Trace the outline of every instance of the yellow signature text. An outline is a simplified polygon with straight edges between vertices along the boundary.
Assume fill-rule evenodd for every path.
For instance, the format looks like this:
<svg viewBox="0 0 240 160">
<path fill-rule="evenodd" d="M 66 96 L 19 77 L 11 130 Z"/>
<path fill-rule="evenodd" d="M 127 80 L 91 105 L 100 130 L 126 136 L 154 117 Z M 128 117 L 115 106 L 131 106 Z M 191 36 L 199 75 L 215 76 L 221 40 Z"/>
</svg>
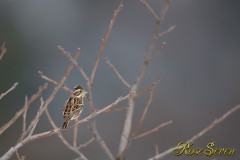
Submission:
<svg viewBox="0 0 240 160">
<path fill-rule="evenodd" d="M 216 148 L 215 145 L 216 144 L 215 142 L 211 142 L 206 145 L 206 148 L 193 148 L 194 142 L 189 142 L 183 143 L 185 142 L 179 142 L 176 148 L 174 148 L 173 153 L 174 155 L 178 156 L 182 155 L 193 156 L 197 156 L 204 155 L 208 157 L 219 155 L 225 155 L 230 156 L 234 154 L 235 152 L 235 148 L 222 148 L 224 147 Z"/>
</svg>

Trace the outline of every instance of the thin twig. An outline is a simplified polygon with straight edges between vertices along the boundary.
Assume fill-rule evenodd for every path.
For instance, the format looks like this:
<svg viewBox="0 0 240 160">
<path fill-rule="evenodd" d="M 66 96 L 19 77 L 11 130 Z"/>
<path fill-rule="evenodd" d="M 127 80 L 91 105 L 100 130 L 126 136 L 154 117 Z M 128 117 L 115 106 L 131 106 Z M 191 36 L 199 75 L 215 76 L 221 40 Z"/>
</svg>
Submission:
<svg viewBox="0 0 240 160">
<path fill-rule="evenodd" d="M 0 135 L 14 123 L 23 113 L 25 109 L 24 107 L 25 105 L 15 114 L 15 116 L 0 128 Z M 38 93 L 36 93 L 33 95 L 32 96 L 28 102 L 29 107 L 35 100 L 41 96 L 43 91 L 46 90 L 47 86 L 47 83 L 44 83 L 46 84 L 40 86 L 37 92 Z"/>
<path fill-rule="evenodd" d="M 115 67 L 109 60 L 110 59 L 106 58 L 106 62 L 107 64 L 117 76 L 122 82 L 126 87 L 130 88 L 131 86 L 121 75 Z"/>
<path fill-rule="evenodd" d="M 19 151 L 16 151 L 16 155 L 18 160 L 25 160 L 25 156 L 20 156 L 18 152 Z"/>
<path fill-rule="evenodd" d="M 87 159 L 84 154 L 79 151 L 78 148 L 71 146 L 71 145 L 64 137 L 61 132 L 58 131 L 58 134 L 57 134 L 60 140 L 62 141 L 64 145 L 74 152 L 80 156 L 78 157 L 84 160 L 88 160 Z M 52 118 L 48 110 L 48 108 L 46 108 L 45 112 L 50 123 L 54 129 L 58 129 L 58 128 Z"/>
<path fill-rule="evenodd" d="M 64 129 L 61 128 L 57 128 L 55 129 L 41 133 L 33 135 L 24 139 L 16 144 L 15 146 L 10 148 L 1 158 L 5 160 L 9 159 L 12 155 L 14 153 L 19 149 L 25 145 L 31 142 L 47 137 L 51 136 L 58 133 Z M 80 125 L 84 123 L 85 123 L 93 118 L 98 115 L 115 106 L 120 102 L 124 100 L 129 98 L 135 94 L 134 91 L 133 93 L 129 93 L 129 94 L 123 97 L 119 97 L 119 98 L 109 105 L 96 112 L 93 113 L 79 121 L 72 126 L 67 127 L 69 128 L 72 127 L 76 125 Z M 44 105 L 43 107 L 42 111 L 44 109 Z M 60 87 L 59 88 L 60 90 Z"/>
<path fill-rule="evenodd" d="M 72 54 L 67 54 L 67 53 L 64 49 L 63 47 L 59 46 L 58 47 L 62 53 L 68 57 L 71 62 L 73 62 L 73 63 L 77 68 L 87 82 L 89 79 L 85 72 L 84 71 L 81 66 L 80 67 L 75 59 L 74 61 L 74 58 L 70 55 Z"/>
<path fill-rule="evenodd" d="M 155 145 L 155 155 L 159 154 L 159 146 L 157 145 Z"/>
<path fill-rule="evenodd" d="M 171 26 L 166 30 L 158 34 L 160 35 L 157 36 L 161 37 L 173 31 L 176 27 L 176 25 L 173 25 Z"/>
<path fill-rule="evenodd" d="M 94 142 L 95 138 L 93 137 L 84 143 L 79 145 L 77 148 L 80 150 L 87 147 L 87 146 L 93 142 Z"/>
<path fill-rule="evenodd" d="M 120 112 L 128 108 L 128 105 L 125 106 L 117 108 L 111 108 L 111 109 L 104 111 L 107 112 Z"/>
<path fill-rule="evenodd" d="M 23 130 L 22 128 L 23 132 L 25 132 L 26 128 L 26 119 L 27 111 L 29 107 L 28 102 L 28 98 L 29 97 L 25 96 L 25 103 L 23 109 L 24 107 L 23 120 Z"/>
<path fill-rule="evenodd" d="M 67 70 L 64 75 L 59 82 L 55 87 L 50 95 L 45 102 L 43 106 L 43 109 L 40 111 L 39 116 L 41 116 L 44 111 L 48 106 L 54 98 L 56 94 L 60 89 L 70 73 L 74 65 L 72 62 L 67 69 Z M 37 117 L 35 117 L 32 121 L 28 127 L 28 129 L 21 135 L 20 140 L 22 140 L 30 131 L 34 125 L 34 121 L 35 122 Z M 80 50 L 78 50 L 75 55 L 75 58 L 76 60 L 80 53 Z"/>
<path fill-rule="evenodd" d="M 208 132 L 215 127 L 220 123 L 223 121 L 232 114 L 236 112 L 236 111 L 240 109 L 240 104 L 232 108 L 226 112 L 220 117 L 216 119 L 205 128 L 197 134 L 195 135 L 186 142 L 189 142 L 196 141 L 198 139 Z M 174 146 L 163 152 L 148 159 L 149 160 L 154 160 L 161 159 L 169 154 L 173 153 L 171 152 L 178 146 Z"/>
<path fill-rule="evenodd" d="M 52 79 L 48 77 L 45 75 L 44 74 L 42 71 L 38 71 L 39 76 L 43 79 L 55 85 L 59 84 L 58 83 Z M 68 86 L 62 85 L 62 88 L 66 91 L 70 93 L 72 93 L 72 90 L 67 87 Z"/>
<path fill-rule="evenodd" d="M 102 40 L 102 41 L 98 54 L 96 61 L 94 65 L 92 73 L 90 79 L 90 83 L 92 84 L 97 68 L 102 54 L 103 54 L 104 49 L 107 41 L 112 30 L 114 24 L 116 20 L 116 18 L 118 14 L 121 10 L 123 8 L 123 4 L 121 3 L 120 3 L 117 8 L 114 12 L 110 21 L 110 23 L 108 27 L 107 31 L 103 39 Z"/>
<path fill-rule="evenodd" d="M 138 95 L 137 93 L 136 98 L 138 98 L 149 92 L 151 92 L 155 82 L 154 83 L 150 83 L 148 86 L 143 89 L 139 91 L 138 90 Z M 157 79 L 160 80 L 160 78 Z"/>
<path fill-rule="evenodd" d="M 0 95 L 0 100 L 10 92 L 16 88 L 18 84 L 18 82 L 17 82 L 15 83 L 14 83 L 12 87 L 8 89 L 8 90 Z"/>
<path fill-rule="evenodd" d="M 161 23 L 164 19 L 167 13 L 169 6 L 170 0 L 163 0 L 163 6 L 160 13 L 159 19 L 159 23 Z"/>
<path fill-rule="evenodd" d="M 41 96 L 40 101 L 41 103 L 38 111 L 36 117 L 35 122 L 33 122 L 34 124 L 28 136 L 28 137 L 32 136 L 33 133 L 35 129 L 37 124 L 39 121 L 39 115 L 42 109 L 44 102 L 42 97 Z"/>
<path fill-rule="evenodd" d="M 158 83 L 159 85 L 160 80 L 159 78 L 156 82 L 152 83 L 152 85 L 150 93 L 149 98 L 146 105 L 145 106 L 143 111 L 142 114 L 137 122 L 136 126 L 133 132 L 133 136 L 135 136 L 138 132 L 140 128 L 141 127 L 143 122 L 145 118 L 149 108 L 151 105 L 154 95 L 154 91 L 157 85 Z"/>
<path fill-rule="evenodd" d="M 4 55 L 7 51 L 7 48 L 5 48 L 5 41 L 2 46 L 0 48 L 0 61 L 2 59 Z"/>
<path fill-rule="evenodd" d="M 77 145 L 77 138 L 78 130 L 78 126 L 74 126 L 73 137 L 73 147 L 75 147 L 76 149 Z M 78 120 L 74 121 L 77 122 L 77 121 Z"/>
<path fill-rule="evenodd" d="M 158 131 L 160 129 L 171 124 L 172 122 L 172 120 L 171 120 L 167 122 L 165 122 L 161 124 L 156 127 L 154 127 L 154 128 L 150 130 L 140 134 L 132 138 L 134 139 L 134 140 L 145 137 L 145 136 L 149 136 L 148 135 Z"/>
<path fill-rule="evenodd" d="M 132 92 L 123 97 L 119 97 L 119 98 L 109 105 L 91 114 L 85 118 L 81 120 L 74 124 L 75 125 L 79 125 L 84 122 L 86 122 L 98 115 L 106 111 L 107 110 L 111 109 L 112 108 L 118 104 L 118 103 L 122 101 L 130 98 L 135 95 L 135 92 Z"/>
<path fill-rule="evenodd" d="M 140 1 L 144 6 L 153 16 L 156 20 L 158 23 L 160 20 L 157 14 L 154 10 L 149 4 L 146 0 L 140 0 Z"/>
</svg>

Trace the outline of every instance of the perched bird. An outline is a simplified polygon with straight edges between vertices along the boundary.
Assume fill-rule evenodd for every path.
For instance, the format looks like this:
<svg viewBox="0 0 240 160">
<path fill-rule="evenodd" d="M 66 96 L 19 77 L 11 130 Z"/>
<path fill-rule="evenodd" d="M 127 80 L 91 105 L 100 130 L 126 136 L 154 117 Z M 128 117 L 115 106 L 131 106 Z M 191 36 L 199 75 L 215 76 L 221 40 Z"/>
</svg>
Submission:
<svg viewBox="0 0 240 160">
<path fill-rule="evenodd" d="M 77 119 L 80 115 L 83 109 L 83 104 L 84 106 L 83 100 L 84 96 L 88 93 L 79 85 L 77 85 L 74 89 L 72 93 L 65 103 L 64 109 L 63 112 L 64 122 L 62 128 L 65 129 L 67 127 L 70 120 Z"/>
</svg>

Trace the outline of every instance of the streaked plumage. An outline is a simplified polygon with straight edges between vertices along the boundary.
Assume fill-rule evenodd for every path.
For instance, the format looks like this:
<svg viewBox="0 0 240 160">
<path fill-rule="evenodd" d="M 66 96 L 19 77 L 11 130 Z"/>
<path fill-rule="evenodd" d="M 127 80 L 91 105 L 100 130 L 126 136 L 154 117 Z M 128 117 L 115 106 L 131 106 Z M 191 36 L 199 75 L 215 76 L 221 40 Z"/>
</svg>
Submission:
<svg viewBox="0 0 240 160">
<path fill-rule="evenodd" d="M 65 129 L 67 127 L 70 120 L 77 119 L 80 115 L 83 109 L 83 104 L 84 106 L 83 99 L 87 92 L 79 85 L 75 87 L 74 90 L 68 99 L 65 103 L 64 109 L 63 112 L 64 122 L 62 128 Z"/>
</svg>

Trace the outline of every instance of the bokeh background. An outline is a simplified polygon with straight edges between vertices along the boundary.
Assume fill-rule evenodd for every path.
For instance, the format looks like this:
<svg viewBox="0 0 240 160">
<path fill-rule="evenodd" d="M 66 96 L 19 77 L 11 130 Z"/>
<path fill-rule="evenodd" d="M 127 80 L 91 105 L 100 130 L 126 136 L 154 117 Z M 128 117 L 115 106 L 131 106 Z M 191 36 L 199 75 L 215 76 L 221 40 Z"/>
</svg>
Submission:
<svg viewBox="0 0 240 160">
<path fill-rule="evenodd" d="M 171 0 L 169 11 L 162 26 L 163 31 L 172 25 L 176 25 L 176 29 L 168 35 L 162 37 L 160 43 L 165 41 L 167 45 L 158 57 L 153 60 L 148 69 L 144 80 L 140 88 L 142 89 L 161 76 L 161 81 L 155 92 L 155 97 L 142 128 L 141 132 L 148 130 L 165 121 L 173 120 L 173 124 L 151 135 L 133 143 L 127 154 L 125 159 L 147 159 L 155 154 L 154 146 L 158 144 L 160 153 L 181 141 L 185 141 L 200 131 L 215 119 L 232 107 L 240 103 L 240 76 L 239 72 L 240 66 L 240 24 L 239 20 L 240 8 L 240 1 L 214 0 L 210 1 L 206 0 Z M 25 95 L 30 96 L 37 91 L 38 86 L 46 82 L 37 75 L 39 69 L 50 77 L 58 81 L 65 72 L 66 68 L 69 64 L 69 60 L 58 52 L 58 44 L 73 53 L 80 47 L 82 52 L 78 61 L 88 75 L 91 73 L 101 41 L 106 31 L 114 9 L 118 6 L 120 1 L 91 1 L 87 0 L 77 1 L 52 0 L 48 1 L 27 0 L 16 1 L 0 0 L 0 44 L 6 43 L 8 51 L 0 62 L 0 93 L 6 90 L 15 82 L 19 82 L 18 87 L 0 101 L 0 126 L 6 123 L 24 104 Z M 109 39 L 95 77 L 93 88 L 94 103 L 97 108 L 101 108 L 114 101 L 117 97 L 127 94 L 128 90 L 117 78 L 106 64 L 104 58 L 108 57 L 128 82 L 133 83 L 145 56 L 155 25 L 154 19 L 138 0 L 134 1 L 123 1 L 124 8 L 119 15 Z M 234 157 L 213 157 L 209 159 L 236 159 L 240 157 L 239 122 L 240 112 L 237 112 L 209 132 L 195 143 L 195 147 L 204 147 L 209 142 L 216 142 L 217 147 L 235 147 L 237 151 Z M 77 155 L 64 146 L 57 136 L 52 136 L 27 145 L 19 151 L 21 155 L 26 155 L 28 159 L 57 159 L 61 160 L 74 159 Z M 96 120 L 99 131 L 113 153 L 117 153 L 119 141 L 125 115 L 125 111 L 101 114 Z M 14 146 L 20 135 L 22 128 L 22 119 L 16 123 L 0 136 L 0 155 L 4 154 L 10 147 Z M 65 91 L 61 90 L 57 95 L 53 102 L 49 105 L 49 109 L 56 123 L 60 127 L 62 123 L 62 110 L 64 102 L 68 95 Z M 94 142 L 82 151 L 89 159 L 107 159 L 98 144 Z M 74 69 L 65 84 L 71 89 L 77 84 L 87 87 L 83 77 Z M 86 124 L 79 127 L 79 143 L 83 143 L 92 136 Z M 45 115 L 43 115 L 35 132 L 36 133 L 52 129 Z M 134 121 L 136 120 L 146 102 L 148 96 L 144 96 L 137 104 Z M 29 108 L 28 123 L 33 118 L 39 106 L 38 101 Z M 164 159 L 206 159 L 206 157 L 189 157 L 183 156 L 177 157 L 170 155 Z M 156 10 L 160 11 L 162 4 L 161 0 L 150 1 Z M 72 129 L 63 132 L 70 142 L 72 139 Z M 48 89 L 42 97 L 47 98 L 53 87 L 50 83 Z M 87 103 L 82 117 L 89 115 L 88 103 Z M 125 106 L 122 102 L 118 107 Z M 14 155 L 11 159 L 17 159 Z"/>
</svg>

